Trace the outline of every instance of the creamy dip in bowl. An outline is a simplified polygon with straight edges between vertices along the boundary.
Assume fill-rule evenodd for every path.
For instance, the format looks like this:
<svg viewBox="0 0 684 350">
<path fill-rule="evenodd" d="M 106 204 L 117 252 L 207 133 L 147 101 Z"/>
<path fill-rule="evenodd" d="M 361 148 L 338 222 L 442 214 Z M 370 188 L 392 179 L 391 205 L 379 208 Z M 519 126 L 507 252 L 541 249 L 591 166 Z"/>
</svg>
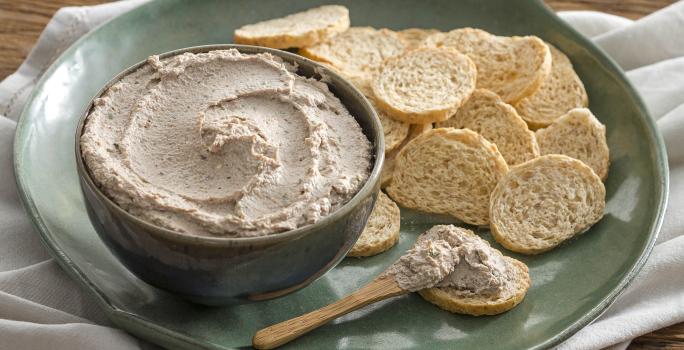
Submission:
<svg viewBox="0 0 684 350">
<path fill-rule="evenodd" d="M 334 266 L 358 238 L 372 207 L 384 148 L 379 120 L 364 97 L 338 75 L 307 59 L 283 51 L 236 45 L 222 45 L 185 49 L 149 58 L 119 75 L 98 94 L 78 125 L 76 148 L 79 173 L 91 220 L 104 241 L 128 268 L 145 281 L 203 303 L 218 304 L 275 297 L 299 289 Z"/>
<path fill-rule="evenodd" d="M 231 49 L 197 53 L 188 52 L 163 59 L 153 56 L 140 68 L 122 78 L 97 98 L 86 120 L 81 140 L 81 148 L 85 163 L 93 179 L 102 191 L 131 214 L 163 227 L 192 234 L 237 237 L 258 236 L 282 232 L 313 223 L 338 208 L 356 193 L 370 173 L 371 146 L 358 123 L 337 97 L 330 93 L 326 83 L 296 74 L 296 67 L 269 53 L 247 54 Z"/>
</svg>

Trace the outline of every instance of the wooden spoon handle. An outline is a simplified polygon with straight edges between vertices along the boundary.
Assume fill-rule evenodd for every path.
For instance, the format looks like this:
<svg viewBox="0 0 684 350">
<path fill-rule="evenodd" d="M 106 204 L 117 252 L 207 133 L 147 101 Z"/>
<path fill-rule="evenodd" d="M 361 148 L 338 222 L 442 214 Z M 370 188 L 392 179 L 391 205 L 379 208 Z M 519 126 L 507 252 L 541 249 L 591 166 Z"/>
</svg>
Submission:
<svg viewBox="0 0 684 350">
<path fill-rule="evenodd" d="M 268 327 L 258 331 L 253 338 L 253 346 L 257 349 L 272 349 L 282 345 L 338 317 L 372 303 L 391 297 L 407 293 L 407 291 L 401 289 L 393 278 L 384 276 L 374 280 L 366 286 L 338 301 L 319 309 L 297 317 Z"/>
</svg>

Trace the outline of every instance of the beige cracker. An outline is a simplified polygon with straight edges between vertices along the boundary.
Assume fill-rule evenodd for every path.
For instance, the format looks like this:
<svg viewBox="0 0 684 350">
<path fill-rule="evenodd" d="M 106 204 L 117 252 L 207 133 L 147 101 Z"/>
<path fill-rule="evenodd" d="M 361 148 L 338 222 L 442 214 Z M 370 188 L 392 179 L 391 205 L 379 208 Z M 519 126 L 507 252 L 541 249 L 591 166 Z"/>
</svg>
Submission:
<svg viewBox="0 0 684 350">
<path fill-rule="evenodd" d="M 549 75 L 552 61 L 550 51 L 543 41 L 535 36 L 513 37 L 496 36 L 480 29 L 462 28 L 445 33 L 434 34 L 425 39 L 424 45 L 434 47 L 451 47 L 469 56 L 477 66 L 477 87 L 488 89 L 498 94 L 505 102 L 513 104 L 525 97 L 532 95 Z"/>
<path fill-rule="evenodd" d="M 515 291 L 512 295 L 500 296 L 487 296 L 466 294 L 454 288 L 446 287 L 438 287 L 425 289 L 418 292 L 424 299 L 434 304 L 443 309 L 453 313 L 466 314 L 477 316 L 484 315 L 494 315 L 502 313 L 511 309 L 520 303 L 524 298 L 531 283 L 528 267 L 523 263 L 515 259 L 508 257 L 504 257 L 510 266 L 514 269 L 513 273 L 516 274 L 512 278 L 516 286 Z"/>
<path fill-rule="evenodd" d="M 588 106 L 588 97 L 582 82 L 574 70 L 571 62 L 567 56 L 555 47 L 553 45 L 547 44 L 551 52 L 552 60 L 551 73 L 535 93 L 519 101 L 515 106 L 516 110 L 532 129 L 544 128 L 571 109 Z"/>
<path fill-rule="evenodd" d="M 390 197 L 402 206 L 433 213 L 452 215 L 466 223 L 476 225 L 489 225 L 489 203 L 490 193 L 508 170 L 505 160 L 494 145 L 475 132 L 466 129 L 440 128 L 428 131 L 409 142 L 397 155 L 392 180 L 386 189 Z"/>
<path fill-rule="evenodd" d="M 352 27 L 347 30 L 323 42 L 301 49 L 300 54 L 311 59 L 327 63 L 347 78 L 354 81 L 355 85 L 362 86 L 370 80 L 384 60 L 405 52 L 406 44 L 396 32 L 386 29 L 377 29 L 370 27 Z"/>
<path fill-rule="evenodd" d="M 539 156 L 539 150 L 534 133 L 529 130 L 526 124 L 518 115 L 514 108 L 501 100 L 499 96 L 492 92 L 484 89 L 477 89 L 466 102 L 451 118 L 443 122 L 438 123 L 437 127 L 467 128 L 477 132 L 491 142 L 495 144 L 506 161 L 508 165 L 515 165 Z"/>
<path fill-rule="evenodd" d="M 570 111 L 556 120 L 553 124 L 536 132 L 541 154 L 563 154 L 579 160 L 590 166 L 602 181 L 606 179 L 609 167 L 609 150 L 606 139 L 606 127 L 597 120 L 590 110 L 583 108 L 578 108 Z"/>
<path fill-rule="evenodd" d="M 544 155 L 512 168 L 501 180 L 491 194 L 490 209 L 490 228 L 495 240 L 508 249 L 519 253 L 536 254 L 547 251 L 578 234 L 583 233 L 602 218 L 605 206 L 605 188 L 600 179 L 591 168 L 582 162 L 564 155 Z"/>
<path fill-rule="evenodd" d="M 371 86 L 373 94 L 379 107 L 391 117 L 397 120 L 414 124 L 422 124 L 445 120 L 451 116 L 471 94 L 475 87 L 477 74 L 475 64 L 466 56 L 452 49 L 428 48 L 419 48 L 386 60 L 379 69 L 378 73 L 372 81 Z"/>
<path fill-rule="evenodd" d="M 344 6 L 334 5 L 326 5 L 286 16 L 282 18 L 274 19 L 247 25 L 235 30 L 234 37 L 235 43 L 242 44 L 262 46 L 281 49 L 286 48 L 297 48 L 314 45 L 328 39 L 338 33 L 343 32 L 349 28 L 350 22 L 348 9 Z"/>
<path fill-rule="evenodd" d="M 366 225 L 358 240 L 349 252 L 347 256 L 354 257 L 365 257 L 379 254 L 391 248 L 398 242 L 400 234 L 400 211 L 397 205 L 386 195 L 381 191 L 378 196 L 377 200 Z"/>
</svg>

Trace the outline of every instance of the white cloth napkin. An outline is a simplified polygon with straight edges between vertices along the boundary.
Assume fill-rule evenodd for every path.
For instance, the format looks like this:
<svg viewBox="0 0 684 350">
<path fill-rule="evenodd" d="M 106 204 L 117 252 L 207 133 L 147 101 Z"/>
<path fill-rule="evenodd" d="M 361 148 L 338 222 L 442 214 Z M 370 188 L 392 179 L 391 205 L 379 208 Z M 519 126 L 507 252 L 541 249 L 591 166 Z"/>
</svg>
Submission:
<svg viewBox="0 0 684 350">
<path fill-rule="evenodd" d="M 29 349 L 141 349 L 150 345 L 114 328 L 102 315 L 93 299 L 70 280 L 46 252 L 25 216 L 16 191 L 12 163 L 12 141 L 17 117 L 36 81 L 51 62 L 74 41 L 98 24 L 145 1 L 136 0 L 89 7 L 62 8 L 49 23 L 32 52 L 17 72 L 0 82 L 0 243 L 0 350 Z M 600 318 L 557 348 L 562 349 L 624 349 L 634 337 L 684 320 L 684 37 L 684 2 L 680 2 L 637 21 L 595 12 L 564 12 L 560 15 L 579 31 L 591 38 L 621 65 L 644 98 L 664 137 L 668 148 L 671 180 L 670 199 L 663 227 L 652 255 L 633 283 Z"/>
</svg>

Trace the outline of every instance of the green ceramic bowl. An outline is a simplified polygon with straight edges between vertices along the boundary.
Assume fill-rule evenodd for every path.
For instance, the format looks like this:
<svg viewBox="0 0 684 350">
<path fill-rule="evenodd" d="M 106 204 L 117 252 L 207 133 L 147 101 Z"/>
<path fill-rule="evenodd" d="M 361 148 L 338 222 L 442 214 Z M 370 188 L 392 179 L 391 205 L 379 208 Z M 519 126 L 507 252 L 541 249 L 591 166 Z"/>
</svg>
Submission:
<svg viewBox="0 0 684 350">
<path fill-rule="evenodd" d="M 128 213 L 107 197 L 94 182 L 83 160 L 79 142 L 86 119 L 93 105 L 91 100 L 80 119 L 75 134 L 75 154 L 77 170 L 88 214 L 94 227 L 103 241 L 123 264 L 138 277 L 150 284 L 200 304 L 221 305 L 266 300 L 292 293 L 306 286 L 335 266 L 351 248 L 361 233 L 375 202 L 384 155 L 384 145 L 382 127 L 375 111 L 363 95 L 350 84 L 324 66 L 296 54 L 274 49 L 241 45 L 210 45 L 182 49 L 160 54 L 161 59 L 188 52 L 197 53 L 218 50 L 236 49 L 245 54 L 269 53 L 297 66 L 297 74 L 307 77 L 326 76 L 327 85 L 356 119 L 373 146 L 373 166 L 369 177 L 357 194 L 340 208 L 316 223 L 282 233 L 259 237 L 239 238 L 212 237 L 208 234 L 194 233 L 190 235 L 173 231 L 142 220 Z M 126 69 L 106 84 L 94 98 L 97 98 L 120 79 L 146 65 L 145 60 Z"/>
<path fill-rule="evenodd" d="M 446 313 L 414 294 L 397 298 L 358 310 L 287 345 L 294 349 L 425 349 L 544 349 L 559 343 L 600 315 L 632 280 L 652 249 L 662 220 L 667 196 L 668 173 L 664 148 L 653 122 L 640 99 L 619 68 L 587 39 L 574 32 L 539 1 L 483 0 L 373 0 L 339 0 L 350 9 L 352 24 L 399 29 L 418 27 L 447 30 L 468 25 L 504 35 L 536 34 L 567 53 L 588 90 L 592 112 L 607 126 L 607 139 L 611 152 L 611 170 L 606 182 L 607 205 L 604 219 L 580 237 L 548 253 L 531 257 L 505 253 L 528 263 L 533 283 L 524 301 L 513 310 L 494 317 L 470 317 Z M 255 330 L 331 303 L 373 279 L 412 244 L 417 234 L 437 223 L 450 222 L 446 219 L 403 210 L 400 244 L 383 254 L 365 259 L 346 259 L 306 288 L 281 298 L 243 305 L 208 308 L 189 303 L 137 279 L 110 253 L 89 221 L 79 186 L 73 150 L 74 130 L 85 107 L 103 85 L 122 70 L 154 53 L 192 46 L 230 42 L 233 30 L 241 25 L 283 15 L 332 1 L 294 0 L 286 2 L 278 0 L 246 1 L 195 1 L 169 0 L 150 2 L 96 29 L 67 50 L 43 76 L 21 117 L 17 130 L 14 157 L 18 183 L 26 208 L 45 244 L 65 270 L 97 299 L 113 323 L 141 337 L 170 348 L 229 349 L 249 346 Z M 492 242 L 490 232 L 480 229 L 481 236 Z"/>
</svg>

